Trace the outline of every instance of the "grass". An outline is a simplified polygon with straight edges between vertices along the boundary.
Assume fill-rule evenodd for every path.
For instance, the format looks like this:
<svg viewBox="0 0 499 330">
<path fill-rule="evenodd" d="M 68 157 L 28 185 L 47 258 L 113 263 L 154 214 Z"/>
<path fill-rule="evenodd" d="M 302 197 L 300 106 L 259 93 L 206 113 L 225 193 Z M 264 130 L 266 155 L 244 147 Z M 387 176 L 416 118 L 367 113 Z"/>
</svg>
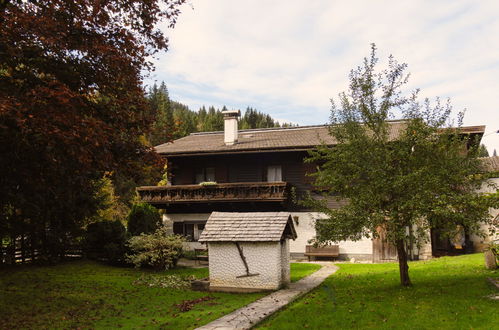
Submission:
<svg viewBox="0 0 499 330">
<path fill-rule="evenodd" d="M 398 264 L 393 263 L 381 264 L 339 264 L 340 270 L 329 278 L 319 287 L 259 325 L 260 329 L 281 329 L 302 328 L 322 329 L 327 328 L 348 329 L 352 328 L 409 329 L 499 329 L 499 301 L 490 299 L 486 296 L 499 293 L 486 281 L 487 277 L 497 278 L 499 274 L 498 270 L 492 271 L 484 269 L 483 253 L 456 257 L 445 257 L 428 261 L 410 262 L 410 275 L 414 287 L 404 288 L 399 285 Z"/>
<path fill-rule="evenodd" d="M 158 273 L 150 271 L 112 267 L 89 261 L 78 261 L 52 266 L 24 266 L 0 271 L 0 329 L 43 328 L 47 329 L 86 328 L 162 328 L 189 329 L 205 324 L 249 303 L 265 295 L 264 293 L 240 294 L 199 292 L 186 289 L 155 288 L 131 284 L 141 276 L 154 274 L 160 276 L 170 275 L 204 277 L 208 276 L 208 268 L 192 269 L 179 269 Z M 294 281 L 315 271 L 315 265 L 305 264 L 291 264 L 291 276 Z M 182 312 L 179 305 L 184 301 L 198 299 L 209 296 L 211 299 L 194 304 L 191 310 Z"/>
<path fill-rule="evenodd" d="M 313 273 L 319 269 L 321 268 L 321 266 L 317 264 L 297 263 L 291 263 L 290 266 L 291 270 L 291 274 L 290 276 L 291 282 L 295 282 L 302 278 L 307 276 Z"/>
</svg>

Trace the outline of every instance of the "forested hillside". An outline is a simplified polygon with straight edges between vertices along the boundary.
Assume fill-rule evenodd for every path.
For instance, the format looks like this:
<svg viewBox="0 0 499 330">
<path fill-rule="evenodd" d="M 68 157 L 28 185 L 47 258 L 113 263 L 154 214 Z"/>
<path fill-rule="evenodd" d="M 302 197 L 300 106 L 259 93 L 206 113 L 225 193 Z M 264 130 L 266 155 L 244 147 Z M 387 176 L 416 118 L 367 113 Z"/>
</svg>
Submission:
<svg viewBox="0 0 499 330">
<path fill-rule="evenodd" d="M 170 99 L 166 85 L 163 81 L 159 86 L 155 84 L 148 91 L 147 97 L 150 103 L 152 112 L 157 114 L 157 118 L 153 126 L 153 130 L 148 137 L 148 140 L 151 145 L 158 145 L 187 135 L 193 132 L 214 131 L 222 131 L 224 127 L 224 121 L 222 111 L 227 110 L 225 106 L 220 109 L 210 106 L 206 109 L 205 105 L 195 112 L 185 105 Z M 279 127 L 292 126 L 288 123 L 280 123 L 269 115 L 248 107 L 242 114 L 239 124 L 239 129 L 262 128 Z"/>
</svg>

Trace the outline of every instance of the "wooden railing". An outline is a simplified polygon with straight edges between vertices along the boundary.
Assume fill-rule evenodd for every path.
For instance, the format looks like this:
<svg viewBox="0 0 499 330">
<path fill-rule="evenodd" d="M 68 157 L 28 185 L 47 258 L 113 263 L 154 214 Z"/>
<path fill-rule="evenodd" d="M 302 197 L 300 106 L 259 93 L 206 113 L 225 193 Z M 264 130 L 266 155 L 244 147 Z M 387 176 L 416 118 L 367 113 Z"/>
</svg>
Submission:
<svg viewBox="0 0 499 330">
<path fill-rule="evenodd" d="M 289 185 L 285 182 L 274 182 L 270 183 L 264 182 L 258 182 L 254 183 L 224 183 L 209 185 L 185 185 L 163 186 L 148 186 L 138 187 L 137 190 L 143 202 L 154 204 L 190 203 L 203 202 L 279 202 L 283 202 L 288 199 Z"/>
</svg>

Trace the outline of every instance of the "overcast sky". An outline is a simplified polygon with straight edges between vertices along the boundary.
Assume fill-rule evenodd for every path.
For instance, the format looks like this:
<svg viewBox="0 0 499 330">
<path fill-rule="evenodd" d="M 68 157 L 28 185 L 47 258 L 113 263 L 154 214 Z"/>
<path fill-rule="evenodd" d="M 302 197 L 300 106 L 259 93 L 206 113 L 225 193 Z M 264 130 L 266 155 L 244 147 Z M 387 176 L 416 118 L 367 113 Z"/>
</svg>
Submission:
<svg viewBox="0 0 499 330">
<path fill-rule="evenodd" d="M 348 87 L 348 72 L 361 63 L 370 50 L 370 43 L 376 43 L 382 64 L 389 54 L 393 54 L 398 61 L 408 63 L 411 76 L 409 88 L 420 87 L 422 97 L 450 97 L 456 111 L 466 108 L 465 125 L 486 125 L 486 132 L 482 142 L 486 144 L 491 154 L 494 148 L 499 152 L 499 134 L 493 134 L 499 127 L 499 1 L 450 0 L 446 1 L 327 1 L 275 0 L 271 1 L 191 0 L 184 8 L 175 29 L 167 32 L 170 37 L 170 50 L 156 61 L 157 70 L 147 79 L 146 83 L 166 81 L 172 99 L 188 105 L 192 110 L 198 110 L 201 105 L 244 109 L 249 106 L 266 113 L 279 120 L 304 125 L 327 124 L 330 111 L 330 99 Z"/>
</svg>

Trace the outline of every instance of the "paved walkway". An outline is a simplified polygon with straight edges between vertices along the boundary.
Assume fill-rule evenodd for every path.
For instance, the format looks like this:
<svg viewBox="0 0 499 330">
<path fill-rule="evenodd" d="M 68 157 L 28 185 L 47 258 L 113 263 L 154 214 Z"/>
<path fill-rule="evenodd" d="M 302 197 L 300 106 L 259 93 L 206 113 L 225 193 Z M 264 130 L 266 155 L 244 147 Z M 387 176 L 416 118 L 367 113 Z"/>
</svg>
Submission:
<svg viewBox="0 0 499 330">
<path fill-rule="evenodd" d="M 324 263 L 316 262 L 324 266 L 314 273 L 294 283 L 290 284 L 289 288 L 277 291 L 235 311 L 197 329 L 207 330 L 238 329 L 249 329 L 258 323 L 294 300 L 308 292 L 322 283 L 327 277 L 336 272 L 339 268 L 329 263 Z"/>
</svg>

